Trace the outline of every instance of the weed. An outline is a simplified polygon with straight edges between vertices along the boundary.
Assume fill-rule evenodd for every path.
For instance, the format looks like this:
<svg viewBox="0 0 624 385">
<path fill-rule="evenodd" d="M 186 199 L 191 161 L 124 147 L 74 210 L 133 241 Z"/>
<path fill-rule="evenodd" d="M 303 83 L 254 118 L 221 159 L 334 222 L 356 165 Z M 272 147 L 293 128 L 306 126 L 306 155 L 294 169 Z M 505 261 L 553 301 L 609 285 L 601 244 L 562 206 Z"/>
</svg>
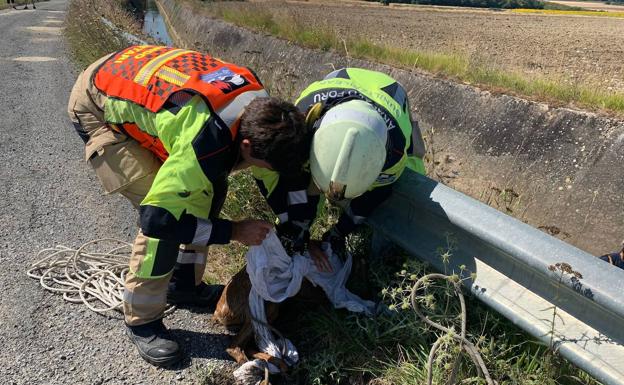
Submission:
<svg viewBox="0 0 624 385">
<path fill-rule="evenodd" d="M 560 300 L 560 290 L 564 280 L 567 277 L 578 282 L 583 278 L 581 273 L 576 271 L 567 263 L 557 263 L 548 267 L 548 270 L 554 274 L 556 280 L 554 297 L 552 302 L 556 302 Z M 549 335 L 549 347 L 554 353 L 557 349 L 555 339 L 560 336 L 556 336 L 556 332 L 557 318 L 563 323 L 564 321 L 558 313 L 559 308 L 558 308 L 557 304 L 543 310 L 552 310 L 552 318 L 544 321 L 549 322 L 550 329 L 547 335 Z"/>
<path fill-rule="evenodd" d="M 298 346 L 302 359 L 301 364 L 289 377 L 290 383 L 378 385 L 426 383 L 429 351 L 439 335 L 416 318 L 412 312 L 409 298 L 414 282 L 431 272 L 427 265 L 396 251 L 383 261 L 371 261 L 367 276 L 357 275 L 358 265 L 354 262 L 354 271 L 350 277 L 349 288 L 357 293 L 368 292 L 379 297 L 388 310 L 373 318 L 367 318 L 341 311 L 323 308 L 311 312 L 306 304 L 296 304 L 287 311 L 296 315 L 290 326 L 280 327 Z M 492 378 L 502 384 L 579 384 L 599 384 L 586 374 L 551 352 L 549 348 L 531 338 L 502 317 L 490 311 L 474 298 L 467 298 L 468 317 L 466 335 L 480 352 Z M 224 208 L 224 216 L 234 219 L 250 216 L 257 216 L 269 219 L 273 217 L 258 191 L 250 174 L 243 172 L 231 178 L 229 195 Z M 429 282 L 426 292 L 418 296 L 419 306 L 426 315 L 454 330 L 461 330 L 460 306 L 452 297 L 453 285 L 446 283 Z M 245 247 L 231 245 L 224 249 L 213 249 L 206 277 L 214 281 L 224 282 L 243 265 Z M 435 384 L 444 383 L 453 371 L 453 364 L 460 353 L 458 344 L 447 336 L 441 342 L 433 363 L 432 379 Z M 349 247 L 356 262 L 369 255 L 370 229 L 362 229 L 349 237 Z M 339 210 L 330 206 L 324 206 L 314 232 L 319 236 L 336 218 Z M 436 251 L 449 267 L 458 242 L 448 233 L 446 243 Z M 457 366 L 457 378 L 473 383 L 481 383 L 475 368 L 462 363 Z M 498 191 L 499 200 L 515 199 L 513 191 Z M 464 269 L 455 276 L 456 280 L 474 278 L 469 272 Z"/>
</svg>

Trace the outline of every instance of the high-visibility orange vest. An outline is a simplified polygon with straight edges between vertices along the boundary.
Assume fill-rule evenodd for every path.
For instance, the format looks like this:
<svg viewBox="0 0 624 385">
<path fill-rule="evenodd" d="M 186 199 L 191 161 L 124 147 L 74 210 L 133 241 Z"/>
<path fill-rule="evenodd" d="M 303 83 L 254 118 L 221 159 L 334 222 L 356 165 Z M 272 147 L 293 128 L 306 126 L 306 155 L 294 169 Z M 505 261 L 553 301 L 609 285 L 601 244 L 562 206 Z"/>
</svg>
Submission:
<svg viewBox="0 0 624 385">
<path fill-rule="evenodd" d="M 161 46 L 140 45 L 127 48 L 115 54 L 101 65 L 93 75 L 93 83 L 101 92 L 110 97 L 119 98 L 133 102 L 152 112 L 158 112 L 165 104 L 171 95 L 179 91 L 185 91 L 202 96 L 212 112 L 218 111 L 228 105 L 240 95 L 247 92 L 263 90 L 262 84 L 250 69 L 221 61 L 208 55 L 194 51 Z M 152 151 L 164 161 L 168 155 L 159 139 L 155 138 L 141 130 L 134 123 L 126 123 L 121 126 L 124 132 Z M 234 138 L 236 127 L 235 122 L 227 122 Z"/>
</svg>

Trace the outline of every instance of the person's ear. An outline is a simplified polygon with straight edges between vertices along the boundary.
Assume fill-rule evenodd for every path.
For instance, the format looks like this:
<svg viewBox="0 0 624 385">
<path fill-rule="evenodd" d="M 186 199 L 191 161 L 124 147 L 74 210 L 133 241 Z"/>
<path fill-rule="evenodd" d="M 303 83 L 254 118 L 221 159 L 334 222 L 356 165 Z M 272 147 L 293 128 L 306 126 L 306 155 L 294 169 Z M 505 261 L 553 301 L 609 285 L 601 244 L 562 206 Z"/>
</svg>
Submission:
<svg viewBox="0 0 624 385">
<path fill-rule="evenodd" d="M 242 155 L 244 159 L 248 159 L 251 155 L 251 143 L 249 139 L 243 139 L 240 143 L 240 147 L 241 155 Z"/>
</svg>

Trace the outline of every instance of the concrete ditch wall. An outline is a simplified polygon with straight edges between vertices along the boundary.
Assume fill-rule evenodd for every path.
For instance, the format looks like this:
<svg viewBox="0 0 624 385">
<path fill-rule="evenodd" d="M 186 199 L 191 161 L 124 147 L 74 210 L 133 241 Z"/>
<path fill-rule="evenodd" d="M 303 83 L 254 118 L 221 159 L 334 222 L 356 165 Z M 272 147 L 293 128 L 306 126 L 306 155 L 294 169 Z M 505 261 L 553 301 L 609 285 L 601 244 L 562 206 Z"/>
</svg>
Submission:
<svg viewBox="0 0 624 385">
<path fill-rule="evenodd" d="M 590 113 L 549 106 L 506 95 L 496 95 L 474 87 L 436 78 L 426 74 L 350 58 L 342 53 L 305 49 L 290 42 L 250 31 L 203 15 L 186 2 L 178 0 L 158 0 L 159 7 L 171 28 L 172 36 L 177 45 L 208 52 L 223 59 L 252 67 L 272 93 L 292 100 L 309 83 L 319 79 L 335 68 L 355 66 L 386 72 L 401 82 L 409 92 L 413 112 L 418 119 L 428 145 L 428 164 L 429 176 L 478 199 L 591 253 L 598 254 L 616 248 L 624 237 L 623 200 L 624 180 L 624 122 Z"/>
</svg>

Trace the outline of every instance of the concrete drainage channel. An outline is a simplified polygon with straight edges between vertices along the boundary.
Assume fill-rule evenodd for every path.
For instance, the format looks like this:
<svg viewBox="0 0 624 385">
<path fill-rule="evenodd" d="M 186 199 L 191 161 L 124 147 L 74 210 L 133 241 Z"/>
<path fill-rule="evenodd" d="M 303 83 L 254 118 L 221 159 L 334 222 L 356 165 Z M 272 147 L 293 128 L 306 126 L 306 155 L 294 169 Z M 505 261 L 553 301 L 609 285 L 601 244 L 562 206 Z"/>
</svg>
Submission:
<svg viewBox="0 0 624 385">
<path fill-rule="evenodd" d="M 334 68 L 356 66 L 384 71 L 396 78 L 408 89 L 415 114 L 429 134 L 430 155 L 434 161 L 430 171 L 449 186 L 473 196 L 483 197 L 483 192 L 494 191 L 508 205 L 498 208 L 594 254 L 616 246 L 624 228 L 620 213 L 624 207 L 622 192 L 624 122 L 594 114 L 549 106 L 505 95 L 494 95 L 476 88 L 378 64 L 348 58 L 332 52 L 310 51 L 274 37 L 260 35 L 196 13 L 182 1 L 156 0 L 171 28 L 176 45 L 205 51 L 233 62 L 244 63 L 254 69 L 273 92 L 291 99 L 310 82 L 318 79 Z M 622 272 L 584 252 L 430 179 L 407 173 L 398 184 L 396 194 L 370 222 L 380 234 L 442 270 L 435 250 L 450 237 L 458 240 L 453 259 L 447 268 L 459 270 L 460 265 L 468 266 L 478 277 L 466 284 L 477 297 L 534 336 L 552 342 L 564 356 L 606 384 L 624 384 L 624 373 L 620 367 L 624 357 L 623 336 L 617 327 L 624 319 L 623 304 L 616 294 L 621 292 Z M 565 266 L 578 269 L 580 273 L 557 280 L 553 272 Z M 548 325 L 544 309 L 555 309 L 561 322 Z M 525 201 L 512 205 L 514 198 Z"/>
<path fill-rule="evenodd" d="M 205 51 L 229 61 L 243 63 L 253 68 L 274 94 L 292 99 L 311 82 L 320 79 L 334 68 L 356 66 L 384 71 L 400 81 L 408 90 L 413 110 L 428 141 L 431 161 L 429 173 L 449 186 L 470 196 L 478 197 L 517 218 L 593 254 L 603 253 L 617 247 L 624 232 L 624 221 L 620 213 L 624 211 L 624 170 L 621 166 L 624 155 L 624 122 L 596 114 L 549 106 L 506 95 L 498 95 L 470 86 L 435 78 L 428 75 L 346 57 L 337 53 L 306 49 L 283 40 L 239 28 L 222 21 L 209 18 L 193 9 L 186 1 L 156 0 L 166 20 L 173 26 L 170 31 L 176 45 Z"/>
</svg>

